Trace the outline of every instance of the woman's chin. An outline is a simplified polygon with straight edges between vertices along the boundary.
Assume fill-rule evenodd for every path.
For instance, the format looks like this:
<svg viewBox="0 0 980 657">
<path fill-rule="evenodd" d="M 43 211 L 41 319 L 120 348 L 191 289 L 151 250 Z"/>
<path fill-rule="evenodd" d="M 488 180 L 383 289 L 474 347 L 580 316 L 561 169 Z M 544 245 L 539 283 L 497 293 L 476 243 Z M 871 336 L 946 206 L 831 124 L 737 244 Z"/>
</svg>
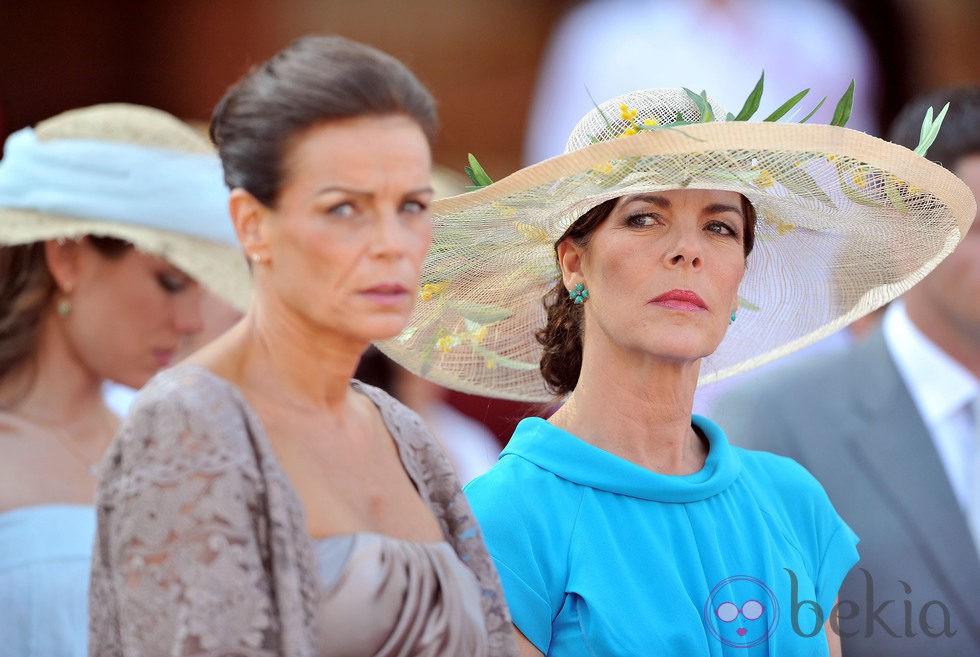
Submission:
<svg viewBox="0 0 980 657">
<path fill-rule="evenodd" d="M 384 341 L 398 336 L 405 328 L 408 324 L 408 316 L 398 317 L 374 318 L 370 320 L 366 320 L 359 326 L 360 332 L 368 342 Z"/>
</svg>

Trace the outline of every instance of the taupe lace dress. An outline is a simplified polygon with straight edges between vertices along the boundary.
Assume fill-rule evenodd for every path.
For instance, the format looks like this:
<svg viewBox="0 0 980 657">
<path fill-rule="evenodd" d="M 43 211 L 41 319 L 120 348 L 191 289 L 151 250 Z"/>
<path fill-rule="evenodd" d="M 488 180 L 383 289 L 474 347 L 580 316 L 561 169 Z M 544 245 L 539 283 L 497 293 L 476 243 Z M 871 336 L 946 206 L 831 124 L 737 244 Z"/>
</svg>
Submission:
<svg viewBox="0 0 980 657">
<path fill-rule="evenodd" d="M 182 366 L 157 375 L 142 391 L 106 457 L 97 500 L 98 520 L 90 595 L 90 654 L 100 657 L 169 655 L 322 657 L 357 653 L 350 641 L 356 632 L 367 633 L 374 643 L 367 655 L 464 655 L 517 656 L 512 627 L 496 572 L 451 465 L 417 415 L 378 389 L 355 382 L 351 383 L 377 405 L 398 447 L 404 467 L 442 527 L 445 543 L 411 543 L 367 533 L 315 542 L 308 536 L 301 503 L 276 459 L 258 419 L 235 387 L 202 367 Z M 404 603 L 350 612 L 360 599 L 373 606 L 379 598 L 363 595 L 364 580 L 391 599 L 393 585 Z M 395 564 L 395 579 L 380 575 L 373 564 Z M 362 623 L 341 622 L 332 608 Z"/>
</svg>

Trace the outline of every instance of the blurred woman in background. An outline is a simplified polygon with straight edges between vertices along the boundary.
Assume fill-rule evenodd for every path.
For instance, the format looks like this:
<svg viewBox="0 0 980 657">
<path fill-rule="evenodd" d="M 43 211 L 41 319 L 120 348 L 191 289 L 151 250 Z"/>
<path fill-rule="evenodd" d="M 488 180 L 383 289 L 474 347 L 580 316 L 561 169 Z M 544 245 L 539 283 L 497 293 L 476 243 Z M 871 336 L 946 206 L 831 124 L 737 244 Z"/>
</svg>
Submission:
<svg viewBox="0 0 980 657">
<path fill-rule="evenodd" d="M 201 282 L 239 306 L 247 296 L 249 273 L 234 239 L 217 157 L 208 142 L 191 128 L 166 113 L 146 107 L 113 104 L 68 111 L 10 136 L 0 166 L 0 483 L 0 643 L 3 654 L 40 656 L 87 656 L 87 597 L 95 522 L 94 504 L 98 465 L 119 421 L 103 401 L 102 384 L 109 379 L 137 388 L 172 361 L 183 341 L 200 330 Z"/>
</svg>

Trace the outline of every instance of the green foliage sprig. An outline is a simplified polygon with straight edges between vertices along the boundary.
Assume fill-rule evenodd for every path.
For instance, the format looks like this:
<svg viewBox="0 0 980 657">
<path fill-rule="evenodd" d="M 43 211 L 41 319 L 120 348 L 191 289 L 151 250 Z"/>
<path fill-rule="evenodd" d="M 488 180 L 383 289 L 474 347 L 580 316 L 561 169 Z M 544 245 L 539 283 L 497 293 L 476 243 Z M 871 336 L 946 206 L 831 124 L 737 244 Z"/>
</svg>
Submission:
<svg viewBox="0 0 980 657">
<path fill-rule="evenodd" d="M 936 139 L 943 121 L 949 108 L 948 101 L 938 115 L 933 120 L 933 108 L 929 107 L 923 120 L 920 132 L 920 140 L 914 152 L 924 157 L 928 149 Z"/>
</svg>

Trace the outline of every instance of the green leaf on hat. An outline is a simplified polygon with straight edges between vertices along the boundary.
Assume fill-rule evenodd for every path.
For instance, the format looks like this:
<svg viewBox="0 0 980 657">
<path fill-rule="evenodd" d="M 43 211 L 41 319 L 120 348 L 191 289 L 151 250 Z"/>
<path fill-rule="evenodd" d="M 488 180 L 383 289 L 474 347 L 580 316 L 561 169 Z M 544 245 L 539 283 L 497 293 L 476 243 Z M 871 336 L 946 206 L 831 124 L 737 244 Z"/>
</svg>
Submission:
<svg viewBox="0 0 980 657">
<path fill-rule="evenodd" d="M 933 122 L 933 109 L 931 106 L 927 108 L 920 130 L 920 137 L 919 144 L 920 146 L 927 136 L 930 128 Z"/>
<path fill-rule="evenodd" d="M 800 121 L 801 124 L 807 122 L 822 106 L 827 99 L 825 95 L 819 102 L 811 111 L 809 114 Z"/>
<path fill-rule="evenodd" d="M 482 166 L 478 162 L 472 153 L 468 153 L 469 166 L 463 169 L 473 184 L 473 188 L 477 189 L 491 185 L 493 182 L 486 173 Z"/>
<path fill-rule="evenodd" d="M 706 122 L 713 120 L 713 113 L 710 104 L 707 99 L 707 95 L 705 91 L 703 91 L 699 94 L 694 92 L 688 88 L 682 87 L 683 91 L 687 94 L 689 98 L 698 109 L 701 121 Z"/>
<path fill-rule="evenodd" d="M 484 325 L 495 323 L 507 318 L 513 314 L 511 310 L 505 308 L 476 303 L 464 302 L 453 302 L 448 306 L 466 319 Z"/>
<path fill-rule="evenodd" d="M 869 197 L 861 189 L 856 189 L 846 180 L 845 175 L 844 167 L 838 162 L 836 166 L 839 186 L 843 193 L 853 202 L 865 206 L 875 208 L 882 208 L 888 204 L 883 201 L 878 201 Z"/>
<path fill-rule="evenodd" d="M 611 135 L 615 132 L 613 124 L 607 116 L 599 104 L 592 95 L 590 91 L 586 87 L 586 92 L 598 112 L 603 120 Z M 593 137 L 596 142 L 601 141 Z"/>
<path fill-rule="evenodd" d="M 796 105 L 809 93 L 810 89 L 805 89 L 795 95 L 784 103 L 771 114 L 762 121 L 767 122 L 773 122 L 777 121 L 781 118 L 791 109 Z"/>
<path fill-rule="evenodd" d="M 505 357 L 478 344 L 471 345 L 474 352 L 497 365 L 512 369 L 523 370 L 535 370 L 539 369 L 539 365 L 535 363 L 528 363 Z"/>
<path fill-rule="evenodd" d="M 753 90 L 748 97 L 738 115 L 728 120 L 742 121 L 746 121 L 754 115 L 758 109 L 760 104 L 763 91 L 764 79 L 764 70 Z"/>
<path fill-rule="evenodd" d="M 761 311 L 761 307 L 749 301 L 743 297 L 739 296 L 738 299 L 738 306 L 747 310 L 752 311 Z"/>
<path fill-rule="evenodd" d="M 886 194 L 894 206 L 904 213 L 908 211 L 907 207 L 903 199 L 897 183 L 893 177 L 886 177 L 884 183 Z"/>
<path fill-rule="evenodd" d="M 939 131 L 949 107 L 948 101 L 934 121 L 933 118 L 933 108 L 929 107 L 924 118 L 920 134 L 920 140 L 914 152 L 922 156 L 925 156 L 929 147 L 933 144 L 939 133 Z"/>
<path fill-rule="evenodd" d="M 853 78 L 847 90 L 838 103 L 835 109 L 830 125 L 838 127 L 844 127 L 850 118 L 853 101 L 854 89 L 854 81 Z"/>
<path fill-rule="evenodd" d="M 440 336 L 436 334 L 426 343 L 422 350 L 419 375 L 423 377 L 427 376 L 432 367 L 432 358 L 436 343 Z"/>
<path fill-rule="evenodd" d="M 774 169 L 769 169 L 770 174 L 774 180 L 798 196 L 806 198 L 813 198 L 831 207 L 836 207 L 830 198 L 810 175 L 800 167 L 793 167 L 792 170 L 785 171 Z"/>
</svg>

